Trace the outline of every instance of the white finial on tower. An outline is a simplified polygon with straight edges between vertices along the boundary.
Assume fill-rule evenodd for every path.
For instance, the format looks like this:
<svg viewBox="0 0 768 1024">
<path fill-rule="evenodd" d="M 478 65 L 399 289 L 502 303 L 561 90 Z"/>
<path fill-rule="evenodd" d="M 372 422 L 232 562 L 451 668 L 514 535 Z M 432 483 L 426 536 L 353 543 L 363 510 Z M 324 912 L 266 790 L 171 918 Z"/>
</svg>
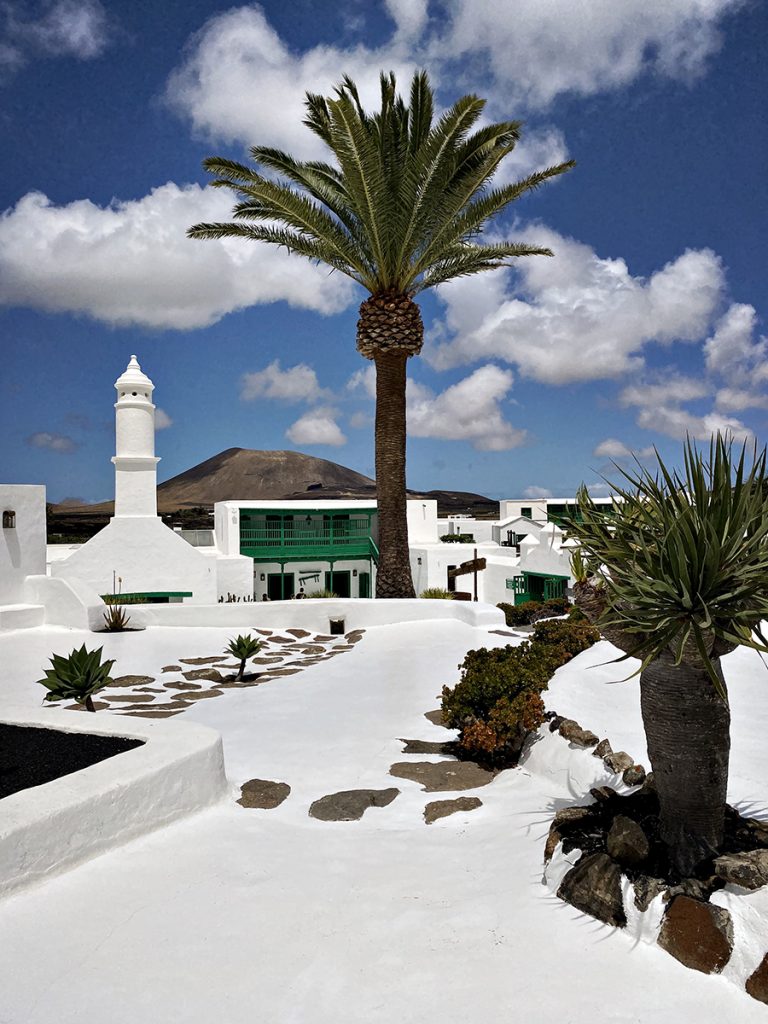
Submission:
<svg viewBox="0 0 768 1024">
<path fill-rule="evenodd" d="M 116 414 L 116 454 L 112 459 L 115 466 L 115 517 L 157 516 L 156 491 L 156 466 L 159 459 L 154 456 L 155 407 L 152 401 L 153 383 L 142 371 L 135 355 L 131 355 L 127 368 L 114 384 L 117 391 Z"/>
</svg>

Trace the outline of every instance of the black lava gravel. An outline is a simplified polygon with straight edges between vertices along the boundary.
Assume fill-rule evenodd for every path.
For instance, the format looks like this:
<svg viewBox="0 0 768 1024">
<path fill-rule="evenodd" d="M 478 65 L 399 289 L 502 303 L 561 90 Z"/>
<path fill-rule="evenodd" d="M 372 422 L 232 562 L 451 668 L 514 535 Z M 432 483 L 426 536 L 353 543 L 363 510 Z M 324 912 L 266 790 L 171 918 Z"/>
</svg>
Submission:
<svg viewBox="0 0 768 1024">
<path fill-rule="evenodd" d="M 143 744 L 141 740 L 57 730 L 0 723 L 0 799 L 28 788 L 42 785 L 55 779 L 75 772 Z"/>
</svg>

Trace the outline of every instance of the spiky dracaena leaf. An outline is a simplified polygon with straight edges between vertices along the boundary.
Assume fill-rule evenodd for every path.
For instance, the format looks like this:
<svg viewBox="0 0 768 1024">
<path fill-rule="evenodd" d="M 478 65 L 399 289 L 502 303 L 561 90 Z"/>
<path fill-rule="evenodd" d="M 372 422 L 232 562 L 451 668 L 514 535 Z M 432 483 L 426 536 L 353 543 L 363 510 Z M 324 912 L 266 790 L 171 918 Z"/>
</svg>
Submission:
<svg viewBox="0 0 768 1024">
<path fill-rule="evenodd" d="M 657 453 L 655 472 L 638 464 L 636 470 L 617 469 L 623 479 L 611 507 L 596 506 L 583 486 L 577 494 L 581 521 L 570 521 L 567 535 L 579 540 L 583 554 L 580 569 L 588 565 L 593 581 L 603 588 L 605 607 L 600 623 L 632 638 L 634 648 L 625 653 L 640 658 L 644 666 L 668 650 L 676 661 L 703 664 L 724 700 L 725 696 L 712 659 L 740 644 L 766 653 L 768 646 L 759 624 L 768 617 L 768 480 L 766 476 L 766 451 L 754 449 L 748 466 L 746 444 L 735 451 L 732 439 L 718 435 L 712 438 L 707 452 L 701 452 L 690 438 L 684 447 L 684 469 L 670 471 Z"/>
<path fill-rule="evenodd" d="M 37 681 L 47 689 L 44 699 L 53 702 L 65 699 L 71 699 L 84 704 L 88 698 L 111 683 L 110 672 L 114 663 L 114 659 L 101 662 L 103 648 L 89 652 L 84 645 L 79 649 L 74 649 L 69 656 L 51 655 L 51 669 L 45 670 L 45 677 Z"/>
</svg>

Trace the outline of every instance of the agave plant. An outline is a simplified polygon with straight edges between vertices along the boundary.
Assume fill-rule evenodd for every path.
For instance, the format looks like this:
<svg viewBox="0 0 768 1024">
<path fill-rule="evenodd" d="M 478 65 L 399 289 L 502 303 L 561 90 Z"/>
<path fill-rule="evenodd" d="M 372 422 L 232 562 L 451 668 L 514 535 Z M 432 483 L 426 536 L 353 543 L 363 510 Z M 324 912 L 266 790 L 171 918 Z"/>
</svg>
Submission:
<svg viewBox="0 0 768 1024">
<path fill-rule="evenodd" d="M 730 718 L 727 689 L 719 659 L 740 644 L 768 652 L 760 624 L 768 615 L 768 482 L 766 478 L 766 450 L 755 451 L 748 467 L 745 447 L 734 453 L 732 440 L 716 435 L 704 454 L 689 440 L 684 449 L 684 471 L 668 470 L 657 453 L 658 469 L 619 470 L 624 479 L 611 509 L 594 505 L 583 487 L 578 496 L 582 522 L 571 521 L 567 532 L 582 543 L 576 567 L 575 602 L 625 657 L 639 657 L 641 709 L 660 806 L 661 835 L 669 850 L 671 864 L 684 875 L 722 846 L 730 744 Z"/>
<path fill-rule="evenodd" d="M 242 681 L 244 674 L 245 666 L 248 658 L 256 655 L 262 648 L 262 642 L 254 638 L 249 634 L 244 635 L 239 635 L 234 639 L 230 640 L 225 650 L 234 657 L 240 661 L 240 665 L 238 673 L 236 677 L 236 681 Z"/>
<path fill-rule="evenodd" d="M 38 680 L 48 691 L 43 699 L 53 702 L 69 699 L 85 705 L 86 711 L 95 712 L 92 696 L 113 682 L 109 675 L 115 660 L 101 661 L 103 647 L 89 653 L 84 644 L 81 648 L 73 650 L 68 657 L 53 654 L 51 658 L 52 668 L 45 671 L 45 678 Z"/>
</svg>

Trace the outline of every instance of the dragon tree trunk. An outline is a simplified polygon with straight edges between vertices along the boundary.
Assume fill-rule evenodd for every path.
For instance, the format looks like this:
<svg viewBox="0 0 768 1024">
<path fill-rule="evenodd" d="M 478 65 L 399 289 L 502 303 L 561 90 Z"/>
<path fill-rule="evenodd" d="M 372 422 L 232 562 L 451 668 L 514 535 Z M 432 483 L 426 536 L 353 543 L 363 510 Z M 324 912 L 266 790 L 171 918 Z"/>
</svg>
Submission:
<svg viewBox="0 0 768 1024">
<path fill-rule="evenodd" d="M 688 875 L 703 861 L 718 851 L 723 841 L 730 744 L 730 712 L 727 704 L 718 694 L 704 666 L 684 662 L 676 667 L 671 653 L 666 652 L 649 664 L 640 677 L 641 707 L 649 754 L 660 805 L 661 838 L 668 847 L 671 863 L 682 876 Z M 712 662 L 726 692 L 720 660 L 716 658 Z"/>
</svg>

